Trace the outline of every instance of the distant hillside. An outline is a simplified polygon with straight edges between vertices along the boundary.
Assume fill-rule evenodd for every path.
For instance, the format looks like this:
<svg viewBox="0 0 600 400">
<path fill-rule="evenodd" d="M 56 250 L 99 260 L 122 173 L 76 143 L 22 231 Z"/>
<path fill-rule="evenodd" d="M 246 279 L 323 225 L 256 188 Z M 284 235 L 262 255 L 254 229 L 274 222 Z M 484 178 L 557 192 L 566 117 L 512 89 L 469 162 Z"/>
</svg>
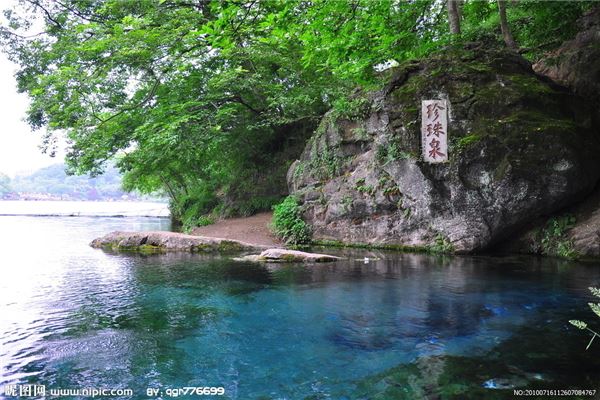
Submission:
<svg viewBox="0 0 600 400">
<path fill-rule="evenodd" d="M 151 199 L 153 198 L 135 193 L 128 193 L 123 190 L 121 184 L 121 176 L 116 168 L 110 166 L 103 175 L 93 178 L 86 175 L 80 176 L 71 176 L 66 174 L 64 164 L 56 164 L 39 170 L 29 175 L 17 176 L 11 180 L 4 176 L 0 197 L 14 199 L 46 199 L 79 200 L 128 200 Z"/>
</svg>

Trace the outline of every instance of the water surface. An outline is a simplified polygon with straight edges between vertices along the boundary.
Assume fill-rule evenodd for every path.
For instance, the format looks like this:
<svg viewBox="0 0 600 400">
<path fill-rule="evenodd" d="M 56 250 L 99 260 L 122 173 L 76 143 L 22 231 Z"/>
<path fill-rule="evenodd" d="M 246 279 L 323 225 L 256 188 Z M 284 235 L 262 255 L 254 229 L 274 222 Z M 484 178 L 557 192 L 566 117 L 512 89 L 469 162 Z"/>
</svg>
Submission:
<svg viewBox="0 0 600 400">
<path fill-rule="evenodd" d="M 113 216 L 134 217 L 138 216 L 149 217 L 167 217 L 171 214 L 166 203 L 154 202 L 126 201 L 44 201 L 0 200 L 0 216 Z"/>
<path fill-rule="evenodd" d="M 108 218 L 0 217 L 0 394 L 3 385 L 18 383 L 44 384 L 48 388 L 133 388 L 135 398 L 146 399 L 146 388 L 159 388 L 166 399 L 166 388 L 193 386 L 224 386 L 227 399 L 337 399 L 512 398 L 512 388 L 600 389 L 600 342 L 585 351 L 589 336 L 569 326 L 568 319 L 595 320 L 585 303 L 591 299 L 586 287 L 600 284 L 600 266 L 529 257 L 448 257 L 368 252 L 349 252 L 347 261 L 325 265 L 262 265 L 232 261 L 227 258 L 185 254 L 151 255 L 111 254 L 88 247 L 89 240 L 112 230 L 144 230 L 169 229 L 168 220 L 148 218 Z M 365 262 L 364 256 L 382 258 Z"/>
</svg>

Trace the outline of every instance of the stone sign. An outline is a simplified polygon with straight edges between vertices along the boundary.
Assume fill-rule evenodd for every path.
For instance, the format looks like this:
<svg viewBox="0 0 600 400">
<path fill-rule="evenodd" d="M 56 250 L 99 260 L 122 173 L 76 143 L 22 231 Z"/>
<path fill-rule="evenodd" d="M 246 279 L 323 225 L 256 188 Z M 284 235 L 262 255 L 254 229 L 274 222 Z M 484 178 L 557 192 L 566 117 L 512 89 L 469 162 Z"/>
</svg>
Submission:
<svg viewBox="0 0 600 400">
<path fill-rule="evenodd" d="M 433 163 L 448 162 L 447 129 L 447 104 L 446 100 L 422 100 L 422 124 L 421 126 L 423 157 L 426 162 Z"/>
</svg>

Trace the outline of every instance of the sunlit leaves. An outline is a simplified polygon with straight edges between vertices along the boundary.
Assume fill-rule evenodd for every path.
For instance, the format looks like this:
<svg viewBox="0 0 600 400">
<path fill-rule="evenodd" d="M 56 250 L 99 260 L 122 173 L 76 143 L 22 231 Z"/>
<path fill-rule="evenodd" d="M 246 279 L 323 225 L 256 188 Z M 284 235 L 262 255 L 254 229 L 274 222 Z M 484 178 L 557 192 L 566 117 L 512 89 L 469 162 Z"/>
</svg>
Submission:
<svg viewBox="0 0 600 400">
<path fill-rule="evenodd" d="M 378 83 L 377 67 L 420 57 L 449 44 L 444 1 L 428 0 L 277 0 L 261 1 L 149 0 L 133 1 L 111 0 L 23 0 L 20 6 L 6 13 L 10 22 L 0 32 L 5 50 L 20 66 L 17 76 L 19 90 L 28 93 L 31 100 L 27 118 L 33 128 L 47 127 L 46 143 L 52 147 L 54 132 L 65 132 L 70 144 L 67 160 L 72 171 L 100 173 L 107 160 L 117 157 L 119 167 L 126 172 L 126 186 L 144 191 L 166 188 L 174 200 L 182 199 L 182 208 L 197 194 L 203 196 L 210 192 L 211 205 L 217 193 L 224 198 L 238 189 L 270 167 L 284 169 L 287 160 L 277 159 L 289 141 L 302 144 L 325 111 L 358 84 L 366 86 Z M 538 47 L 549 31 L 561 38 L 572 32 L 572 22 L 586 6 L 564 2 L 546 9 L 539 2 L 525 1 L 510 4 L 508 12 L 518 42 Z M 465 40 L 498 33 L 495 1 L 467 1 L 463 8 Z M 43 22 L 43 30 L 28 38 L 18 33 L 30 26 L 33 15 Z"/>
<path fill-rule="evenodd" d="M 577 320 L 571 320 L 568 322 L 579 329 L 583 330 L 587 328 L 587 324 L 584 322 Z"/>
</svg>

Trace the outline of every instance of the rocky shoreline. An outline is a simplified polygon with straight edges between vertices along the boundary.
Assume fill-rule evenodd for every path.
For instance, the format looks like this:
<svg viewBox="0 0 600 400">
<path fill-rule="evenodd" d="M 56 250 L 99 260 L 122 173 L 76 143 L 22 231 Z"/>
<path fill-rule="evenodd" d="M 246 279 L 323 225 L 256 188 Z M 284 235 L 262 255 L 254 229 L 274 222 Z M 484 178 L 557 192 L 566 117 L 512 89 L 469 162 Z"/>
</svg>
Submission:
<svg viewBox="0 0 600 400">
<path fill-rule="evenodd" d="M 240 261 L 265 262 L 296 262 L 311 263 L 334 262 L 342 259 L 342 258 L 325 254 L 319 254 L 280 248 L 271 248 L 267 246 L 229 239 L 189 235 L 181 233 L 164 231 L 136 232 L 129 232 L 115 231 L 95 239 L 90 243 L 91 247 L 112 251 L 125 252 L 154 253 L 179 252 L 200 253 L 215 253 L 224 254 L 254 252 L 260 251 L 260 254 L 250 254 L 236 259 Z"/>
</svg>

